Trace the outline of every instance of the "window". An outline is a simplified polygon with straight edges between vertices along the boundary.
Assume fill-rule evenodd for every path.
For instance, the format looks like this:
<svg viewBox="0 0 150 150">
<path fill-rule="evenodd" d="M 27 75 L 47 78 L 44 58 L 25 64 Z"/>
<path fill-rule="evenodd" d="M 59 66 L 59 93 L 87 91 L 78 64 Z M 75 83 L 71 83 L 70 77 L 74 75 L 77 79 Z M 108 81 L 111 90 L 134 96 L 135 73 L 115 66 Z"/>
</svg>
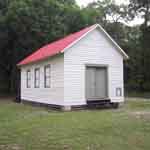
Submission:
<svg viewBox="0 0 150 150">
<path fill-rule="evenodd" d="M 27 88 L 31 88 L 31 71 L 29 70 L 27 70 L 27 83 L 26 81 L 27 85 Z"/>
<path fill-rule="evenodd" d="M 116 96 L 120 97 L 121 95 L 122 97 L 122 88 L 116 88 Z"/>
<path fill-rule="evenodd" d="M 51 78 L 51 67 L 52 66 L 48 65 L 44 67 L 44 84 L 45 88 L 50 88 L 51 80 L 50 82 Z"/>
<path fill-rule="evenodd" d="M 34 74 L 35 72 L 34 77 L 34 86 L 35 88 L 39 88 L 40 86 L 40 69 L 38 68 L 36 68 Z"/>
</svg>

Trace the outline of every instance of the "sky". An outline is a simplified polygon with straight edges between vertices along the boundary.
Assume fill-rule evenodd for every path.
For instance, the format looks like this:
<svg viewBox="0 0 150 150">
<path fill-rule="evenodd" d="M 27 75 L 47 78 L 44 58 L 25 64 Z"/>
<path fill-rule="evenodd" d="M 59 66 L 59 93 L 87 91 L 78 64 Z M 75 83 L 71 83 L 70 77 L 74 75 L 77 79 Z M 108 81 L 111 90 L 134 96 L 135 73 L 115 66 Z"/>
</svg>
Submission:
<svg viewBox="0 0 150 150">
<path fill-rule="evenodd" d="M 98 0 L 76 0 L 77 4 L 80 6 L 87 6 L 88 3 L 93 2 Z M 143 20 L 138 18 L 135 18 L 133 22 L 132 20 L 128 25 L 132 26 L 137 25 L 143 23 Z M 118 5 L 123 4 L 128 4 L 129 2 L 129 0 L 115 0 L 116 4 L 120 4 Z"/>
</svg>

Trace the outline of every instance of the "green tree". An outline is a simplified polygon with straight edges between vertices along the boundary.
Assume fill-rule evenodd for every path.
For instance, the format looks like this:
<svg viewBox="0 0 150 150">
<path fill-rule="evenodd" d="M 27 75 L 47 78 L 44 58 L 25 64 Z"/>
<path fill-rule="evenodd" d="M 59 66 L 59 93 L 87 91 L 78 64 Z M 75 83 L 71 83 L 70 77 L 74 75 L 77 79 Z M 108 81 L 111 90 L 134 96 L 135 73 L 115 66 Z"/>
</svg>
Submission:
<svg viewBox="0 0 150 150">
<path fill-rule="evenodd" d="M 0 61 L 0 67 L 3 67 L 8 80 L 6 84 L 8 85 L 9 89 L 13 92 L 17 88 L 18 70 L 16 64 L 25 57 L 40 47 L 57 39 L 63 37 L 67 34 L 78 30 L 85 25 L 84 20 L 80 8 L 76 4 L 74 0 L 42 0 L 44 1 L 38 0 L 1 0 L 0 3 L 0 37 L 1 41 L 3 41 L 0 47 L 0 54 L 2 59 Z"/>
<path fill-rule="evenodd" d="M 141 83 L 140 85 L 140 89 L 144 91 L 145 90 L 150 90 L 150 74 L 148 70 L 150 65 L 150 42 L 149 44 L 150 38 L 150 23 L 149 25 L 150 19 L 150 1 L 148 0 L 130 0 L 130 4 L 129 7 L 131 12 L 134 13 L 134 17 L 141 17 L 139 18 L 144 19 L 144 23 L 140 26 L 141 36 L 139 37 L 140 45 L 140 54 L 139 54 L 141 57 L 139 68 L 140 68 L 140 79 Z"/>
</svg>

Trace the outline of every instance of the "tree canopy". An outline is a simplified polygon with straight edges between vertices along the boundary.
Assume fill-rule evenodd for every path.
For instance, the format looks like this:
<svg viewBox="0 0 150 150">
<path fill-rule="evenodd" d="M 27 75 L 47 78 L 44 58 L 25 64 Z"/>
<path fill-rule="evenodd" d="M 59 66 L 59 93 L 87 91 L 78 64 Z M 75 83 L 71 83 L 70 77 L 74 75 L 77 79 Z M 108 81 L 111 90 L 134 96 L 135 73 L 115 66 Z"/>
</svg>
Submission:
<svg viewBox="0 0 150 150">
<path fill-rule="evenodd" d="M 130 5 L 118 5 L 112 0 L 107 0 L 99 1 L 88 4 L 88 6 L 81 8 L 77 5 L 75 0 L 4 0 L 0 0 L 0 42 L 1 40 L 0 49 L 0 83 L 1 81 L 0 91 L 16 92 L 18 83 L 17 84 L 19 73 L 16 64 L 25 57 L 40 47 L 46 44 L 63 37 L 68 34 L 72 33 L 81 29 L 82 28 L 95 23 L 100 23 L 105 29 L 128 54 L 129 54 L 130 58 L 125 64 L 125 84 L 127 90 L 131 89 L 135 90 L 146 91 L 150 90 L 150 72 L 147 71 L 150 65 L 150 43 L 149 45 L 150 37 L 150 4 L 149 0 L 130 0 Z M 136 17 L 143 18 L 144 23 L 138 26 L 128 26 L 127 24 Z"/>
</svg>

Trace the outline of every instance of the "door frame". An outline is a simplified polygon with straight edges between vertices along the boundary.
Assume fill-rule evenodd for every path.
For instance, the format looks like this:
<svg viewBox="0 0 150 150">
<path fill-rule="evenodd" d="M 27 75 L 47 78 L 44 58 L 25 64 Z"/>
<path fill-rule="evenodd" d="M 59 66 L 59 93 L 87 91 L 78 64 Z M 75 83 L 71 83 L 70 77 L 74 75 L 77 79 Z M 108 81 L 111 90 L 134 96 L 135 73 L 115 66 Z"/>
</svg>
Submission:
<svg viewBox="0 0 150 150">
<path fill-rule="evenodd" d="M 84 79 L 85 83 L 85 87 L 84 85 L 85 92 L 85 96 L 86 102 L 88 100 L 87 96 L 87 92 L 86 87 L 87 83 L 86 82 L 87 76 L 86 72 L 88 67 L 104 68 L 106 69 L 106 75 L 107 73 L 106 80 L 106 88 L 107 92 L 106 90 L 107 94 L 107 97 L 106 98 L 96 99 L 99 100 L 109 99 L 109 65 L 105 64 L 85 64 L 85 81 Z"/>
</svg>

